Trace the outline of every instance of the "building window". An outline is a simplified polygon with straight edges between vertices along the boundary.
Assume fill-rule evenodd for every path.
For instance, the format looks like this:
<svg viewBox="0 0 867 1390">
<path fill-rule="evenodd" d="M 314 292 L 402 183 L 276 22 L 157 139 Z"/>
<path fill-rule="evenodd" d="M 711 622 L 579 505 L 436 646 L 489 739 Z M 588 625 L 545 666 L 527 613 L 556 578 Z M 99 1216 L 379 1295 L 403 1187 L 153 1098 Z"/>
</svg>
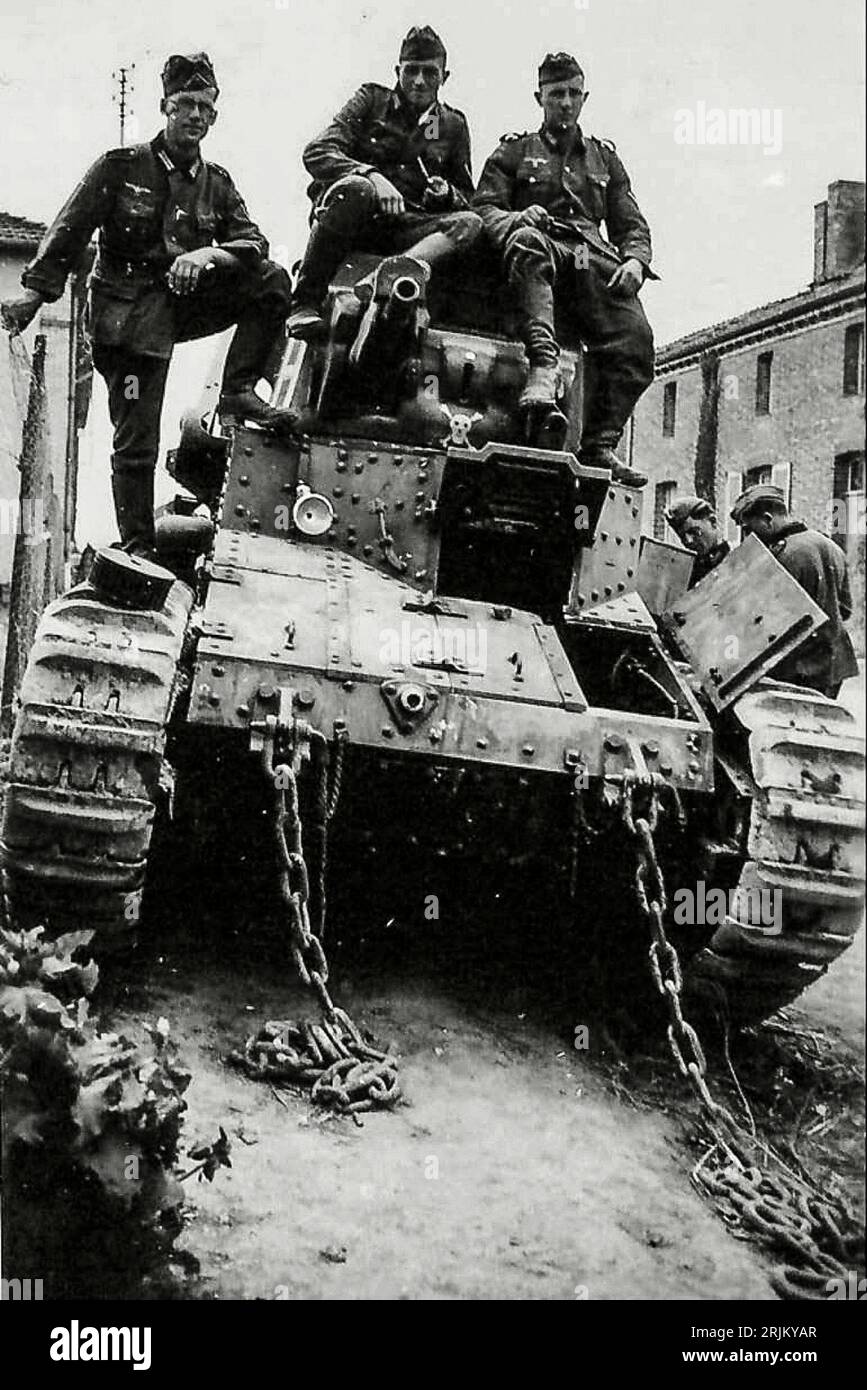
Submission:
<svg viewBox="0 0 867 1390">
<path fill-rule="evenodd" d="M 743 490 L 761 484 L 770 484 L 772 481 L 772 466 L 771 464 L 757 466 L 745 471 L 743 475 Z"/>
<path fill-rule="evenodd" d="M 845 329 L 844 350 L 843 390 L 844 395 L 863 394 L 865 389 L 864 325 L 862 321 L 851 325 Z"/>
<path fill-rule="evenodd" d="M 771 374 L 773 358 L 773 351 L 759 353 L 757 360 L 755 413 L 765 415 L 770 413 L 771 391 Z"/>
<path fill-rule="evenodd" d="M 865 451 L 850 451 L 836 456 L 834 460 L 834 494 L 832 500 L 831 522 L 830 531 L 833 538 L 842 548 L 846 548 L 848 534 L 861 534 L 863 526 L 865 479 Z"/>
<path fill-rule="evenodd" d="M 663 412 L 662 431 L 663 437 L 674 437 L 675 433 L 676 413 L 677 385 L 676 381 L 664 383 L 663 402 Z"/>
<path fill-rule="evenodd" d="M 653 532 L 654 538 L 658 540 L 665 540 L 667 536 L 667 523 L 665 514 L 674 500 L 676 485 L 674 481 L 665 481 L 655 485 Z"/>
</svg>

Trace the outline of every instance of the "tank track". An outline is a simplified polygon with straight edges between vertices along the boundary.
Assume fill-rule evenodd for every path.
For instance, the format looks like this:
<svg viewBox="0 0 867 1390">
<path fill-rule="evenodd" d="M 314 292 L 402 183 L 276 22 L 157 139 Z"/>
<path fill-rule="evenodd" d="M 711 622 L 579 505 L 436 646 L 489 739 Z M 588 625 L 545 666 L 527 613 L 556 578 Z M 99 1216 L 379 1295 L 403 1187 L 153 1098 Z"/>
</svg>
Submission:
<svg viewBox="0 0 867 1390">
<path fill-rule="evenodd" d="M 163 781 L 166 728 L 181 685 L 180 660 L 194 595 L 186 585 L 174 583 L 160 610 L 120 608 L 106 601 L 86 582 L 53 601 L 42 614 L 20 691 L 5 791 L 0 847 L 7 922 L 16 930 L 42 925 L 50 938 L 69 930 L 95 928 L 103 948 L 130 936 L 138 920 L 155 811 Z"/>
<path fill-rule="evenodd" d="M 854 717 L 842 705 L 811 692 L 781 686 L 747 694 L 735 708 L 736 717 L 749 734 L 750 779 L 751 809 L 746 851 L 738 888 L 780 890 L 781 930 L 775 935 L 749 921 L 749 898 L 737 902 L 738 919 L 729 915 L 704 948 L 684 968 L 688 993 L 723 1004 L 730 1019 L 741 1026 L 762 1020 L 795 999 L 826 972 L 830 964 L 850 946 L 863 916 L 865 877 L 864 741 L 857 734 Z"/>
</svg>

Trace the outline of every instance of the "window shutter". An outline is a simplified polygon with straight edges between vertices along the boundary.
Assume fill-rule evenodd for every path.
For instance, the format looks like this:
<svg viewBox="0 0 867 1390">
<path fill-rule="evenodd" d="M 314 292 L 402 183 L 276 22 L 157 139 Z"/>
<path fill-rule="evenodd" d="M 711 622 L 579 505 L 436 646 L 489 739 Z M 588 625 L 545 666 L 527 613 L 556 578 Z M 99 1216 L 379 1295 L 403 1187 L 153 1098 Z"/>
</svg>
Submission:
<svg viewBox="0 0 867 1390">
<path fill-rule="evenodd" d="M 791 463 L 772 464 L 771 473 L 771 483 L 782 490 L 787 508 L 791 506 Z"/>
<path fill-rule="evenodd" d="M 725 538 L 733 547 L 740 543 L 740 528 L 731 520 L 730 513 L 735 502 L 743 490 L 743 474 L 739 471 L 727 471 L 726 475 L 725 496 Z"/>
</svg>

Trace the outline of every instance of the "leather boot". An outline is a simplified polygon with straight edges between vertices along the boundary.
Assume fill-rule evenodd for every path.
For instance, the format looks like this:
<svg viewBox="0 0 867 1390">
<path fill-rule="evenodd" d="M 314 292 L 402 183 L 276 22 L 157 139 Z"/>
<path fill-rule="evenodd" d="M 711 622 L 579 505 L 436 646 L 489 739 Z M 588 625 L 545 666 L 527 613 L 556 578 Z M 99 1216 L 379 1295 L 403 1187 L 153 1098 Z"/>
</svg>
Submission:
<svg viewBox="0 0 867 1390">
<path fill-rule="evenodd" d="M 631 468 L 620 459 L 611 446 L 603 444 L 590 444 L 581 448 L 580 455 L 581 462 L 588 466 L 611 469 L 611 480 L 634 488 L 642 488 L 648 481 L 647 475 Z"/>
<path fill-rule="evenodd" d="M 155 558 L 154 499 L 154 471 L 149 468 L 143 467 L 113 471 L 111 480 L 117 524 L 122 548 L 128 552 L 150 560 Z"/>
<path fill-rule="evenodd" d="M 538 364 L 531 364 L 527 381 L 519 399 L 519 407 L 522 409 L 556 405 L 557 391 L 559 380 L 558 365 Z"/>
<path fill-rule="evenodd" d="M 289 336 L 306 340 L 322 335 L 326 326 L 320 311 L 334 273 L 348 248 L 345 238 L 330 231 L 319 222 L 313 226 L 295 284 L 287 327 Z"/>
<path fill-rule="evenodd" d="M 267 430 L 275 432 L 288 432 L 297 421 L 297 415 L 292 411 L 275 409 L 260 398 L 251 387 L 233 393 L 221 395 L 218 408 L 222 424 L 228 427 L 254 423 Z"/>
</svg>

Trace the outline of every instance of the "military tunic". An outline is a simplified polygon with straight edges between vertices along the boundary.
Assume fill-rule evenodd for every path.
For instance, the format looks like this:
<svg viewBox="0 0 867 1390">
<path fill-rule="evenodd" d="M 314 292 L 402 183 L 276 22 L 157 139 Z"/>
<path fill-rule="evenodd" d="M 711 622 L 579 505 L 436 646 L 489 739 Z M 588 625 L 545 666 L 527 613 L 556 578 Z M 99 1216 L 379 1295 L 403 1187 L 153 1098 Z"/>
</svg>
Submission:
<svg viewBox="0 0 867 1390">
<path fill-rule="evenodd" d="M 62 295 L 68 274 L 77 267 L 94 230 L 98 229 L 98 253 L 91 277 L 88 310 L 94 364 L 106 382 L 113 428 L 112 480 L 122 542 L 151 546 L 153 541 L 153 474 L 159 450 L 160 415 L 173 344 L 209 335 L 237 325 L 224 367 L 223 392 L 230 395 L 249 389 L 266 373 L 269 358 L 284 326 L 292 290 L 286 271 L 267 259 L 268 243 L 250 216 L 228 172 L 219 165 L 199 159 L 187 171 L 174 165 L 161 132 L 151 142 L 109 151 L 94 163 L 59 213 L 22 276 L 22 283 L 52 302 Z M 172 295 L 165 276 L 177 255 L 214 245 L 235 256 L 238 266 L 206 272 L 191 295 Z"/>
<path fill-rule="evenodd" d="M 819 532 L 810 529 L 801 521 L 794 520 L 787 523 L 769 542 L 770 551 L 828 616 L 829 621 L 771 671 L 772 678 L 812 688 L 836 698 L 841 682 L 859 671 L 852 642 L 843 624 L 852 614 L 852 603 L 846 559 L 840 547 Z"/>
<path fill-rule="evenodd" d="M 464 114 L 437 101 L 419 116 L 403 101 L 400 92 L 371 83 L 362 85 L 322 134 L 307 145 L 302 159 L 313 180 L 307 191 L 315 204 L 310 218 L 314 228 L 295 284 L 295 306 L 318 307 L 324 296 L 331 276 L 341 259 L 354 249 L 385 255 L 408 251 L 434 232 L 444 235 L 455 250 L 467 249 L 482 233 L 481 220 L 467 205 L 473 192 L 469 133 Z M 404 199 L 405 210 L 397 216 L 382 216 L 370 174 L 377 171 L 393 184 Z M 428 176 L 446 180 L 448 196 L 437 208 L 426 208 L 423 202 Z"/>
<path fill-rule="evenodd" d="M 556 235 L 580 235 L 596 252 L 614 261 L 635 257 L 653 279 L 650 267 L 652 256 L 650 231 L 632 191 L 629 177 L 611 142 L 585 136 L 578 126 L 567 149 L 560 150 L 554 137 L 543 128 L 536 132 L 505 136 L 484 167 L 473 204 L 482 217 L 491 240 L 501 251 L 520 220 L 517 214 L 535 204 L 545 208 L 561 225 Z M 604 220 L 609 238 L 601 234 L 600 225 Z"/>
<path fill-rule="evenodd" d="M 439 101 L 418 117 L 401 98 L 399 91 L 370 82 L 361 86 L 324 131 L 304 148 L 303 161 L 313 180 L 307 192 L 315 203 L 332 183 L 349 175 L 365 175 L 376 170 L 390 180 L 402 195 L 408 207 L 421 211 L 426 178 L 419 163 L 420 158 L 429 175 L 444 178 L 451 187 L 450 209 L 466 208 L 473 194 L 469 129 L 463 113 Z"/>
<path fill-rule="evenodd" d="M 696 555 L 694 561 L 689 583 L 689 588 L 693 588 L 725 559 L 730 554 L 731 548 L 727 541 L 721 540 L 702 556 Z"/>
<path fill-rule="evenodd" d="M 268 242 L 251 218 L 229 174 L 221 166 L 199 159 L 188 172 L 174 166 L 160 133 L 152 142 L 109 151 L 98 159 L 77 186 L 44 237 L 36 256 L 22 274 L 22 283 L 52 302 L 61 296 L 68 274 L 76 267 L 94 230 L 99 229 L 98 253 L 91 280 L 90 329 L 94 342 L 123 347 L 138 354 L 169 358 L 178 335 L 179 298 L 169 293 L 165 275 L 178 254 L 214 245 L 234 254 L 245 270 L 255 271 L 268 254 Z"/>
<path fill-rule="evenodd" d="M 537 132 L 505 136 L 485 164 L 473 202 L 495 247 L 501 252 L 506 275 L 518 308 L 520 329 L 531 365 L 554 366 L 559 353 L 555 329 L 555 298 L 584 343 L 595 367 L 582 438 L 582 450 L 589 455 L 598 447 L 615 448 L 635 403 L 653 379 L 653 335 L 638 297 L 609 292 L 608 282 L 622 260 L 635 257 L 652 279 L 650 231 L 632 192 L 628 176 L 612 144 L 584 135 L 578 126 L 563 149 L 544 127 Z M 547 228 L 522 225 L 521 213 L 535 204 L 544 208 L 553 220 Z"/>
</svg>

